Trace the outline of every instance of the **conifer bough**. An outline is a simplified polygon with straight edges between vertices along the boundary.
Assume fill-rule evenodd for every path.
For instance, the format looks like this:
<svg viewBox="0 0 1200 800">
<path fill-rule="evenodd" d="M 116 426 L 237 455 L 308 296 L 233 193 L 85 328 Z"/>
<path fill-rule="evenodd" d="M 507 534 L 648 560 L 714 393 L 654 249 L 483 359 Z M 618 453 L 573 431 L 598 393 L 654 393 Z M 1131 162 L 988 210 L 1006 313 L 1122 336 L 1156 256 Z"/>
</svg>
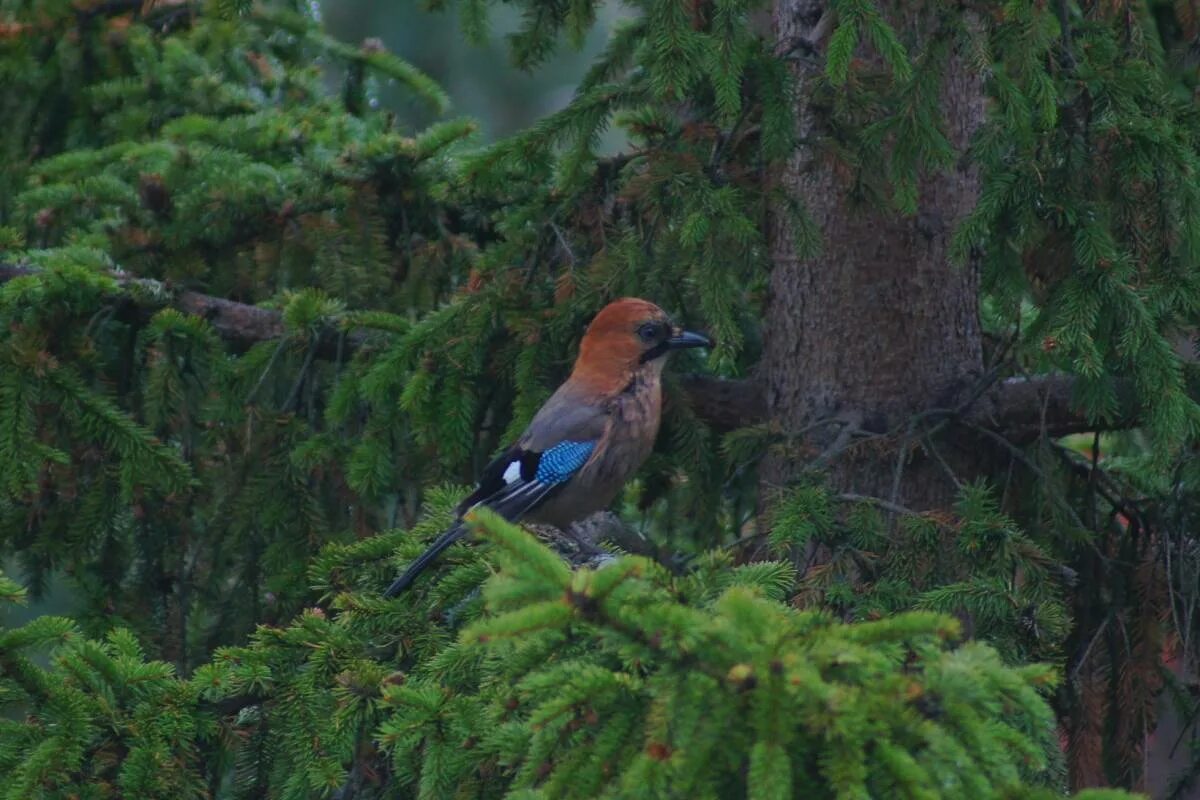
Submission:
<svg viewBox="0 0 1200 800">
<path fill-rule="evenodd" d="M 1041 436 L 1058 437 L 1080 432 L 1116 430 L 1138 426 L 1137 401 L 1130 387 L 1118 381 L 1119 413 L 1106 420 L 1090 420 L 1073 408 L 1074 377 L 1067 375 L 1040 375 L 1005 379 L 996 383 L 965 411 L 966 418 L 994 429 L 1019 445 Z M 119 285 L 136 284 L 149 291 L 122 297 L 137 314 L 147 315 L 164 304 L 206 320 L 220 336 L 239 351 L 259 342 L 280 339 L 288 333 L 280 312 L 192 291 L 176 291 L 159 282 L 122 273 L 113 275 Z M 752 379 L 726 379 L 708 375 L 688 374 L 679 379 L 696 414 L 716 429 L 726 431 L 763 422 L 767 414 L 762 384 Z M 349 357 L 366 339 L 361 332 L 349 331 L 339 344 L 339 333 L 330 326 L 312 345 L 318 358 Z M 20 266 L 0 264 L 0 283 L 34 271 Z"/>
</svg>

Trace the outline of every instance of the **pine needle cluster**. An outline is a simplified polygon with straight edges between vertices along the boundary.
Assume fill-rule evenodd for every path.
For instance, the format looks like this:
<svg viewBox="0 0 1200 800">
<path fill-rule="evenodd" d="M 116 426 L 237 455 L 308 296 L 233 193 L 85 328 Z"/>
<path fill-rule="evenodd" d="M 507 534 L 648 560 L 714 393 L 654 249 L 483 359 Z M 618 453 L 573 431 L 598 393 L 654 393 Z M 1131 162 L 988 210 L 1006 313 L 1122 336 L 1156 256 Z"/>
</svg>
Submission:
<svg viewBox="0 0 1200 800">
<path fill-rule="evenodd" d="M 822 611 L 800 611 L 783 602 L 794 577 L 786 564 L 771 561 L 737 568 L 716 558 L 680 579 L 643 557 L 626 557 L 597 570 L 573 570 L 524 531 L 482 512 L 479 522 L 501 570 L 478 593 L 469 583 L 439 584 L 436 599 L 454 602 L 418 635 L 410 617 L 430 610 L 372 598 L 371 591 L 333 591 L 285 627 L 261 627 L 246 647 L 222 648 L 187 680 L 161 661 L 145 661 L 133 636 L 117 630 L 102 644 L 83 638 L 69 620 L 47 616 L 2 635 L 5 697 L 31 708 L 26 721 L 6 721 L 0 764 L 11 775 L 7 797 L 62 796 L 79 791 L 136 793 L 140 797 L 202 796 L 214 788 L 233 797 L 256 795 L 266 787 L 279 797 L 580 797 L 845 797 L 1056 796 L 1052 714 L 1042 694 L 1056 680 L 1051 666 L 1011 668 L 985 643 L 961 643 L 956 621 L 935 613 L 910 612 L 876 622 L 845 625 Z M 389 538 L 328 550 L 318 570 L 331 585 L 362 574 Z M 36 667 L 27 653 L 50 646 L 54 666 Z M 21 599 L 21 589 L 7 580 L 2 586 L 8 601 Z M 1082 792 L 1080 798 L 1118 797 L 1112 792 Z"/>
</svg>

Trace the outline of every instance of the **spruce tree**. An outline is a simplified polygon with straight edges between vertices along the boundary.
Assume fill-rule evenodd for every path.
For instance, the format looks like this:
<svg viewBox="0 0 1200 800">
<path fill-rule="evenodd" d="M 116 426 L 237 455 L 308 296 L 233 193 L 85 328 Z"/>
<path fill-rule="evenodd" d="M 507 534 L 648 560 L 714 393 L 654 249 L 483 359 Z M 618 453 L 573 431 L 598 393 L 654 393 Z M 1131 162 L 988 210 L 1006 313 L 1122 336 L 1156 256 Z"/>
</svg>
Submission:
<svg viewBox="0 0 1200 800">
<path fill-rule="evenodd" d="M 0 609 L 0 773 L 5 797 L 1056 797 L 1117 798 L 1124 787 L 1184 798 L 1200 772 L 1194 689 L 1200 561 L 1194 537 L 1196 376 L 1190 336 L 1200 307 L 1194 189 L 1200 123 L 1193 109 L 1195 16 L 1185 4 L 877 3 L 867 0 L 637 0 L 565 108 L 512 137 L 486 144 L 433 80 L 373 39 L 356 46 L 330 38 L 306 3 L 0 1 L 0 537 L 0 553 L 14 565 L 0 587 L 6 609 L 65 575 L 76 609 L 18 624 Z M 568 369 L 584 324 L 604 302 L 624 294 L 651 298 L 719 342 L 710 355 L 673 361 L 658 449 L 603 527 L 536 538 L 485 513 L 409 595 L 384 601 L 382 587 L 441 530 L 477 470 L 524 426 Z M 525 23 L 508 41 L 514 63 L 531 71 L 595 24 L 594 3 L 515 0 Z M 409 131 L 373 101 L 381 81 L 398 84 L 440 121 Z M 474 39 L 488 37 L 488 3 L 456 6 Z M 597 155 L 599 135 L 615 124 L 630 142 L 618 155 Z M 1164 708 L 1177 738 L 1154 738 Z"/>
</svg>

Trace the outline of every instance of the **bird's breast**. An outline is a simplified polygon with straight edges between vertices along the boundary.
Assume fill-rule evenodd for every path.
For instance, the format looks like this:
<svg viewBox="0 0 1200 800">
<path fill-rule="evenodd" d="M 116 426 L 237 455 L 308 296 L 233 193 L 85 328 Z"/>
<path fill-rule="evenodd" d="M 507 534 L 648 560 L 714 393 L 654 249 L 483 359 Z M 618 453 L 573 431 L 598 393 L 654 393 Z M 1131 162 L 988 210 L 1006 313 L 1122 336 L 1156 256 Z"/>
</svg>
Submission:
<svg viewBox="0 0 1200 800">
<path fill-rule="evenodd" d="M 657 381 L 642 383 L 636 381 L 631 388 L 614 399 L 612 431 L 604 459 L 597 459 L 596 469 L 600 477 L 609 477 L 617 483 L 614 493 L 632 476 L 652 451 L 659 427 L 661 414 L 661 387 Z"/>
<path fill-rule="evenodd" d="M 658 380 L 635 379 L 629 387 L 610 401 L 611 425 L 593 457 L 561 491 L 530 517 L 540 521 L 562 527 L 608 507 L 623 486 L 641 466 L 652 451 L 659 427 L 661 412 L 661 387 Z"/>
</svg>

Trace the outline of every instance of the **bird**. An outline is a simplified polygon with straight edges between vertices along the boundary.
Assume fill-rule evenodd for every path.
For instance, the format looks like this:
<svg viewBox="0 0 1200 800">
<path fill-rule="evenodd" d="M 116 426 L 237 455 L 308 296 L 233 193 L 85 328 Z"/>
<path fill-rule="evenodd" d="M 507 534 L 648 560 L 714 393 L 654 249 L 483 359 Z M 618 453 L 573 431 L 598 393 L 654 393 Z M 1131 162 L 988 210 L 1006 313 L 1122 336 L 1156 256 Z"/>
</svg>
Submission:
<svg viewBox="0 0 1200 800">
<path fill-rule="evenodd" d="M 640 298 L 624 297 L 609 303 L 594 316 L 581 339 L 578 356 L 568 378 L 541 407 L 522 434 L 483 469 L 475 489 L 457 506 L 455 522 L 406 568 L 384 593 L 392 598 L 408 589 L 423 570 L 468 530 L 464 518 L 473 508 L 486 507 L 511 522 L 522 520 L 563 528 L 607 507 L 652 451 L 660 423 L 662 400 L 661 374 L 670 351 L 714 346 L 709 337 L 677 327 L 659 306 Z"/>
</svg>

